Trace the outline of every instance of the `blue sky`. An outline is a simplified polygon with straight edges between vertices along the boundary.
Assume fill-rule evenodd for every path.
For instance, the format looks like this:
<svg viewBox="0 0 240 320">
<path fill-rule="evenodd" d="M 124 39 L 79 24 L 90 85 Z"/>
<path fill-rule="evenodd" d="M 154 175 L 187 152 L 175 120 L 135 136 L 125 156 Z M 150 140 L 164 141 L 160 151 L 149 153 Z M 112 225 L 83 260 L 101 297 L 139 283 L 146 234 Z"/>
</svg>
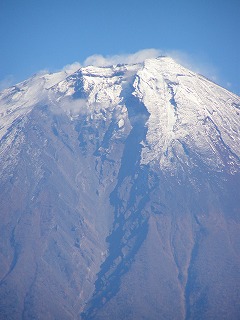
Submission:
<svg viewBox="0 0 240 320">
<path fill-rule="evenodd" d="M 147 48 L 156 48 L 179 56 L 185 62 L 205 75 L 240 95 L 240 0 L 123 0 L 119 1 L 107 0 L 0 0 L 0 88 L 25 79 L 40 70 L 47 69 L 51 71 L 59 70 L 67 64 L 77 61 L 81 63 L 88 57 L 94 54 L 111 55 L 132 53 Z"/>
</svg>

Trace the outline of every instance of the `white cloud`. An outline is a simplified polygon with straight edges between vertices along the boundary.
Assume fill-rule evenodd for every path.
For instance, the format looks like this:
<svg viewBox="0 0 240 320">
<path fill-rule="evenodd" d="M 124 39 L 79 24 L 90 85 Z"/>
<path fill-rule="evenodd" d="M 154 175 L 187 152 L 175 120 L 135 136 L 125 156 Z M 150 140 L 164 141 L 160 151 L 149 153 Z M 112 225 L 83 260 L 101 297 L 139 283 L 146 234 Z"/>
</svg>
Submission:
<svg viewBox="0 0 240 320">
<path fill-rule="evenodd" d="M 62 71 L 69 75 L 75 72 L 81 68 L 82 66 L 79 62 L 75 62 L 71 64 L 68 64 L 61 69 L 54 70 L 53 73 L 62 72 Z M 47 74 L 51 74 L 53 72 L 46 69 L 42 69 L 36 73 L 36 76 L 39 76 Z"/>
<path fill-rule="evenodd" d="M 176 50 L 165 50 L 164 54 L 172 58 L 178 63 L 191 70 L 194 72 L 201 74 L 213 81 L 218 81 L 219 77 L 217 69 L 211 63 L 207 62 L 201 57 L 190 55 L 187 53 L 182 51 Z"/>
<path fill-rule="evenodd" d="M 72 116 L 83 114 L 87 114 L 89 112 L 88 109 L 87 101 L 84 99 L 73 99 L 70 97 L 66 97 L 62 99 L 61 99 L 58 105 L 58 108 L 60 107 L 61 110 Z M 58 110 L 59 113 L 59 109 Z"/>
<path fill-rule="evenodd" d="M 101 55 L 96 54 L 89 57 L 84 61 L 83 65 L 86 66 L 90 65 L 97 66 L 106 66 L 118 64 L 131 64 L 143 62 L 146 59 L 151 58 L 155 58 L 161 55 L 161 51 L 156 49 L 145 49 L 132 54 L 115 55 L 111 56 L 107 56 L 105 57 Z"/>
<path fill-rule="evenodd" d="M 62 70 L 63 71 L 67 73 L 67 74 L 71 74 L 75 72 L 83 66 L 78 62 L 74 62 L 74 63 L 66 65 Z"/>
</svg>

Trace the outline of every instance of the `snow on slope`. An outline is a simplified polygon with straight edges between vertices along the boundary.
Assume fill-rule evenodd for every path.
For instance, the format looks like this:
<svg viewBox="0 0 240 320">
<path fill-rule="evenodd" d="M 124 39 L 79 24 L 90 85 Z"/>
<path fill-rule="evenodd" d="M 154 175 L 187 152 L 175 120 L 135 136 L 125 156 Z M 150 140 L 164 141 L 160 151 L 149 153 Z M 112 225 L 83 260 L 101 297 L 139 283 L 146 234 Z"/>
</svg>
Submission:
<svg viewBox="0 0 240 320">
<path fill-rule="evenodd" d="M 52 105 L 58 112 L 66 112 L 72 118 L 87 113 L 90 118 L 106 120 L 109 114 L 114 112 L 119 128 L 123 130 L 128 113 L 124 102 L 128 95 L 133 95 L 143 103 L 150 115 L 146 125 L 148 129 L 146 139 L 143 143 L 142 156 L 142 164 L 159 163 L 162 169 L 174 170 L 185 164 L 192 166 L 197 164 L 190 163 L 188 155 L 193 152 L 203 159 L 207 165 L 219 171 L 227 164 L 233 173 L 239 163 L 240 150 L 239 123 L 239 115 L 240 101 L 239 97 L 211 82 L 205 78 L 184 68 L 168 57 L 160 57 L 156 59 L 147 59 L 142 63 L 130 65 L 117 65 L 109 67 L 97 67 L 89 66 L 80 69 L 70 76 L 64 71 L 53 74 L 37 75 L 18 85 L 3 91 L 0 96 L 0 140 L 14 123 L 27 115 L 33 107 L 43 103 Z M 219 153 L 229 153 L 224 160 Z"/>
<path fill-rule="evenodd" d="M 171 58 L 162 57 L 157 59 L 152 59 L 146 60 L 142 69 L 138 71 L 134 86 L 136 89 L 135 93 L 143 102 L 150 114 L 148 122 L 147 144 L 143 150 L 142 155 L 142 163 L 145 164 L 155 160 L 160 160 L 161 168 L 173 168 L 177 166 L 173 161 L 177 158 L 180 163 L 188 162 L 188 156 L 192 149 L 209 165 L 218 170 L 222 170 L 224 164 L 219 154 L 220 143 L 222 148 L 231 149 L 232 157 L 226 160 L 234 171 L 240 155 L 239 114 L 240 101 L 239 97 L 211 82 L 205 78 L 188 70 L 174 62 Z"/>
<path fill-rule="evenodd" d="M 82 68 L 77 72 L 67 78 L 56 85 L 51 92 L 49 92 L 50 101 L 56 101 L 55 104 L 57 108 L 62 108 L 70 115 L 77 115 L 84 113 L 88 113 L 91 118 L 103 118 L 105 120 L 108 112 L 112 113 L 120 105 L 123 109 L 123 113 L 125 113 L 126 109 L 123 104 L 123 98 L 122 93 L 125 87 L 131 83 L 133 78 L 137 71 L 142 66 L 139 64 L 135 64 L 133 65 L 120 65 L 109 67 L 94 67 L 90 66 Z"/>
<path fill-rule="evenodd" d="M 2 172 L 7 178 L 8 174 L 7 168 L 14 167 L 18 161 L 18 156 L 21 151 L 21 146 L 24 142 L 23 128 L 27 125 L 28 119 L 28 115 L 36 106 L 43 104 L 48 104 L 48 90 L 57 83 L 69 75 L 69 71 L 62 71 L 51 74 L 42 74 L 42 73 L 35 75 L 29 79 L 7 89 L 3 90 L 0 94 L 0 154 L 2 166 Z"/>
<path fill-rule="evenodd" d="M 67 71 L 61 71 L 56 73 L 50 74 L 37 74 L 29 79 L 7 89 L 6 89 L 0 93 L 0 138 L 1 140 L 9 127 L 13 124 L 15 120 L 20 119 L 29 112 L 31 111 L 34 106 L 40 103 L 45 102 L 47 103 L 48 91 L 51 87 L 65 78 L 69 75 Z"/>
</svg>

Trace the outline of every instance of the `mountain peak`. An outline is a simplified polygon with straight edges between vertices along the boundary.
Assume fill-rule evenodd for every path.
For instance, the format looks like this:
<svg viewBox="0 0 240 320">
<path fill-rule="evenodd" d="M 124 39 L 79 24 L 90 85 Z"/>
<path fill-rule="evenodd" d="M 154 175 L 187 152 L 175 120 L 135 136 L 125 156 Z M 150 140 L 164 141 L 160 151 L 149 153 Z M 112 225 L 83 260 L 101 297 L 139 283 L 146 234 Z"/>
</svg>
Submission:
<svg viewBox="0 0 240 320">
<path fill-rule="evenodd" d="M 152 319 L 239 319 L 239 273 L 240 249 L 239 245 L 240 183 L 240 98 L 203 77 L 185 68 L 168 57 L 157 57 L 136 63 L 81 67 L 73 72 L 62 71 L 54 74 L 39 74 L 2 92 L 0 96 L 0 191 L 1 240 L 0 245 L 0 319 L 79 319 L 83 320 L 124 319 Z"/>
<path fill-rule="evenodd" d="M 108 112 L 115 113 L 118 108 L 126 109 L 126 102 L 129 96 L 133 96 L 141 102 L 149 116 L 146 125 L 147 129 L 146 141 L 143 141 L 142 156 L 142 164 L 158 161 L 162 168 L 178 168 L 179 162 L 174 154 L 181 155 L 182 159 L 188 158 L 186 152 L 191 149 L 203 156 L 207 164 L 218 170 L 227 163 L 221 160 L 218 150 L 213 146 L 210 136 L 204 137 L 207 131 L 213 130 L 221 132 L 222 143 L 230 148 L 235 155 L 239 157 L 239 138 L 232 139 L 238 129 L 238 115 L 239 98 L 233 94 L 211 82 L 205 78 L 181 66 L 169 57 L 161 56 L 157 58 L 146 59 L 143 63 L 118 65 L 101 67 L 89 66 L 81 68 L 70 75 L 63 71 L 52 74 L 39 74 L 20 84 L 4 91 L 1 96 L 2 113 L 1 122 L 1 132 L 2 136 L 16 119 L 26 116 L 33 108 L 43 103 L 77 118 L 84 110 L 92 117 L 105 118 L 104 113 Z M 116 122 L 128 116 L 129 109 L 122 117 L 117 117 Z"/>
</svg>

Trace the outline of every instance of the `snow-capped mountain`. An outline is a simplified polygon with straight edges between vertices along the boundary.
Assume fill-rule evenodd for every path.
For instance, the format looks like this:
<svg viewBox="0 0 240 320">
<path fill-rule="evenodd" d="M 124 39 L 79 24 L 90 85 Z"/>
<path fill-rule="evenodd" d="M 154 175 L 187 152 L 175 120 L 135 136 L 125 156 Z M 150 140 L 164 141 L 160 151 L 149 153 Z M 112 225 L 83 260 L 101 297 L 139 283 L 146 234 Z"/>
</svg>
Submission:
<svg viewBox="0 0 240 320">
<path fill-rule="evenodd" d="M 240 315 L 240 128 L 240 98 L 205 78 L 181 66 L 167 56 L 146 60 L 142 63 L 117 65 L 105 67 L 84 66 L 71 74 L 64 72 L 37 75 L 0 93 L 0 176 L 1 239 L 0 246 L 0 319 L 239 319 Z"/>
</svg>

